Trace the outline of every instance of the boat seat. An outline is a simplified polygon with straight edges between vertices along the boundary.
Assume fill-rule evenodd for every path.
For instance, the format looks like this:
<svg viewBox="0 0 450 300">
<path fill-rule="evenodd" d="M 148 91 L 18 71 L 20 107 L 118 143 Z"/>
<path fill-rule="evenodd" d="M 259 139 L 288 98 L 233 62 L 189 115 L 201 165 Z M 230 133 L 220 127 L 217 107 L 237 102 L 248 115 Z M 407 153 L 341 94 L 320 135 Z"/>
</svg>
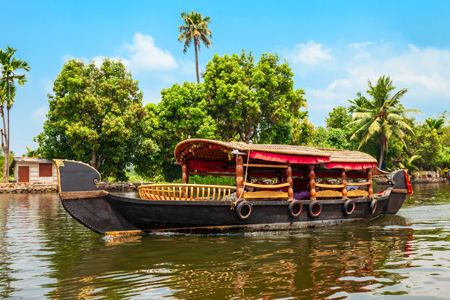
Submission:
<svg viewBox="0 0 450 300">
<path fill-rule="evenodd" d="M 316 198 L 342 198 L 342 192 L 337 191 L 333 190 L 327 190 L 323 191 L 318 191 L 316 194 Z"/>
<path fill-rule="evenodd" d="M 359 197 L 368 197 L 369 195 L 368 191 L 357 189 L 359 190 L 355 190 L 349 191 L 347 193 L 347 197 L 351 198 L 352 197 L 356 198 Z"/>
</svg>

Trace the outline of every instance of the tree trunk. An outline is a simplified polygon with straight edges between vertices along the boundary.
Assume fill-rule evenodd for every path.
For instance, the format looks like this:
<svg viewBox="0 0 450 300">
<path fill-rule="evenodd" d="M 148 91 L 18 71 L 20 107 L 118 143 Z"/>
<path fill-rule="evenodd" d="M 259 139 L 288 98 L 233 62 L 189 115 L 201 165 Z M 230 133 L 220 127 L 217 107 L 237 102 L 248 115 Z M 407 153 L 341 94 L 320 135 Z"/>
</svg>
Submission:
<svg viewBox="0 0 450 300">
<path fill-rule="evenodd" d="M 96 156 L 95 149 L 92 150 L 91 163 L 91 165 L 94 169 L 96 166 Z"/>
<path fill-rule="evenodd" d="M 8 183 L 9 181 L 9 171 L 10 147 L 10 107 L 7 107 L 7 127 L 8 133 L 7 133 L 6 152 L 5 154 L 6 158 L 6 163 L 7 161 L 6 168 L 6 181 L 4 182 Z"/>
<path fill-rule="evenodd" d="M 6 153 L 7 151 L 4 150 L 4 166 L 2 179 L 2 183 L 7 183 L 6 177 L 7 179 L 8 168 L 6 167 L 8 163 Z"/>
<path fill-rule="evenodd" d="M 2 183 L 6 183 L 8 181 L 6 181 L 8 170 L 8 166 L 7 168 L 9 155 L 5 154 L 9 151 L 7 151 L 8 140 L 6 132 L 6 124 L 5 119 L 4 108 L 5 107 L 1 106 L 1 113 L 3 121 L 3 130 L 1 130 L 2 147 L 4 154 L 4 166 L 2 179 Z"/>
<path fill-rule="evenodd" d="M 198 41 L 194 40 L 195 52 L 196 65 L 196 69 L 197 83 L 201 82 L 199 80 L 199 76 L 198 61 L 198 57 L 197 42 Z"/>
<path fill-rule="evenodd" d="M 382 162 L 383 162 L 384 150 L 385 146 L 384 148 L 384 143 L 382 143 L 381 146 L 381 152 L 379 162 L 378 168 L 382 169 L 381 168 Z"/>
<path fill-rule="evenodd" d="M 244 142 L 248 144 L 250 141 L 253 135 L 253 125 L 250 125 L 247 132 L 245 133 Z"/>
</svg>

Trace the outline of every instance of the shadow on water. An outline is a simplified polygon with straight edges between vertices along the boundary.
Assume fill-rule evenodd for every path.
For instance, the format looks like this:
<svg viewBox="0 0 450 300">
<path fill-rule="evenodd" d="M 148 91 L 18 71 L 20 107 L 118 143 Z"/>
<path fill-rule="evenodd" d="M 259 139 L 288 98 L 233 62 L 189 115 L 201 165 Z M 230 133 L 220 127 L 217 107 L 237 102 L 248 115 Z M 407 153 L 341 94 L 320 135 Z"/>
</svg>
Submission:
<svg viewBox="0 0 450 300">
<path fill-rule="evenodd" d="M 449 250 L 450 200 L 448 187 L 439 186 L 436 191 L 416 187 L 416 195 L 410 198 L 399 215 L 382 217 L 368 222 L 344 226 L 300 231 L 220 235 L 158 235 L 112 239 L 95 234 L 82 226 L 65 213 L 55 195 L 47 195 L 38 199 L 32 195 L 6 200 L 1 197 L 0 296 L 5 298 L 32 295 L 50 298 L 70 298 L 153 299 L 165 297 L 179 299 L 334 299 L 395 296 L 400 295 L 436 297 L 445 298 L 444 290 L 450 277 L 450 261 L 445 254 Z M 425 206 L 436 209 L 436 214 L 424 218 L 416 210 Z M 446 209 L 447 219 L 443 218 Z"/>
</svg>

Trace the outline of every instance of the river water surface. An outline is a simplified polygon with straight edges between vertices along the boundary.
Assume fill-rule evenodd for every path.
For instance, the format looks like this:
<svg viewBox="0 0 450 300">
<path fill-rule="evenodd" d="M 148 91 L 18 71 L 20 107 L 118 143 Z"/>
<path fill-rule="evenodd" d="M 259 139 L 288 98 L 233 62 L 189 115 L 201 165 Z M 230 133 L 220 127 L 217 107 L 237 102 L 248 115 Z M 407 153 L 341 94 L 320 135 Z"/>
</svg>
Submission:
<svg viewBox="0 0 450 300">
<path fill-rule="evenodd" d="M 27 299 L 55 298 L 60 299 L 296 299 L 450 299 L 450 190 L 447 184 L 414 185 L 414 192 L 397 215 L 385 216 L 372 221 L 336 227 L 298 231 L 219 235 L 158 235 L 112 239 L 92 232 L 70 217 L 63 209 L 56 194 L 0 195 L 0 298 Z"/>
</svg>

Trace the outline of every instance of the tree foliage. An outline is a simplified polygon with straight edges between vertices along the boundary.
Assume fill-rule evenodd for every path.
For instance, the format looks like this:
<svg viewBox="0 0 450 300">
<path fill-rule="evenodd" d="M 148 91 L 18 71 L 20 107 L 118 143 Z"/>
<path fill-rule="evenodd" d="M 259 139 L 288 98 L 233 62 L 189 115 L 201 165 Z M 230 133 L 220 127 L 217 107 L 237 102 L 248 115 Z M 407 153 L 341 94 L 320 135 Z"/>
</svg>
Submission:
<svg viewBox="0 0 450 300">
<path fill-rule="evenodd" d="M 222 57 L 216 54 L 211 61 L 207 64 L 204 76 L 204 83 L 209 102 L 209 113 L 216 122 L 219 137 L 223 140 L 233 140 L 237 139 L 245 142 L 256 141 L 260 143 L 271 142 L 268 138 L 287 131 L 290 123 L 301 118 L 303 113 L 299 109 L 306 106 L 305 92 L 301 89 L 293 90 L 293 74 L 287 62 L 281 63 L 278 56 L 266 53 L 262 55 L 260 61 L 255 64 L 253 55 L 244 52 L 240 55 L 234 54 L 230 56 L 226 55 Z"/>
<path fill-rule="evenodd" d="M 146 114 L 142 105 L 142 93 L 138 87 L 138 82 L 133 80 L 131 74 L 127 71 L 122 63 L 105 58 L 99 68 L 92 62 L 87 64 L 79 60 L 71 60 L 65 63 L 61 71 L 54 82 L 54 95 L 48 95 L 49 105 L 48 119 L 44 124 L 44 130 L 34 140 L 39 143 L 39 153 L 48 158 L 65 158 L 88 162 L 105 176 L 113 176 L 120 180 L 126 179 L 126 167 L 135 161 L 135 153 L 141 151 L 140 157 L 146 156 L 158 151 L 154 143 L 143 134 L 148 128 L 145 118 Z"/>
<path fill-rule="evenodd" d="M 162 100 L 154 109 L 155 119 L 156 119 L 154 136 L 161 150 L 159 161 L 166 181 L 171 181 L 181 176 L 181 171 L 179 166 L 174 165 L 175 162 L 173 152 L 175 147 L 180 141 L 190 138 L 208 138 L 212 139 L 216 138 L 217 128 L 214 120 L 208 113 L 209 102 L 203 84 L 198 84 L 185 82 L 182 86 L 175 84 L 171 87 L 161 91 Z M 149 110 L 149 104 L 145 108 Z"/>
<path fill-rule="evenodd" d="M 352 122 L 352 117 L 348 109 L 344 106 L 339 106 L 335 108 L 333 108 L 331 112 L 330 111 L 327 118 L 326 116 L 326 127 L 329 128 L 333 128 L 344 129 L 348 124 Z"/>
</svg>

